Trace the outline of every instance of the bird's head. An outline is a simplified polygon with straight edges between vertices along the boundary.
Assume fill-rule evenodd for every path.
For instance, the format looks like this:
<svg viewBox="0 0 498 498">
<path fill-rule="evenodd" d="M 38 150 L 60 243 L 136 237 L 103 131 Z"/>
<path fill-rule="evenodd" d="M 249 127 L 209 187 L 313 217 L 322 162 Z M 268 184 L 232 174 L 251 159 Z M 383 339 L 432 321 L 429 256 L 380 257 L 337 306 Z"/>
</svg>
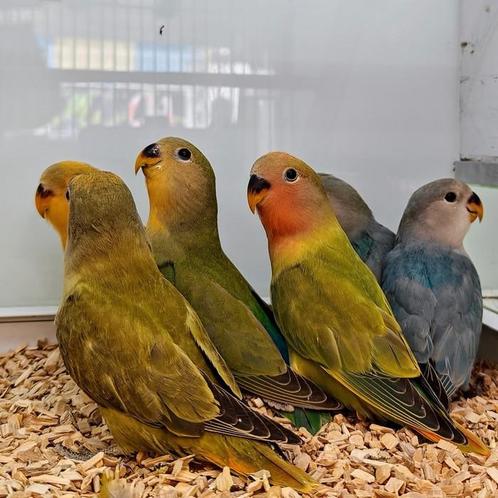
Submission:
<svg viewBox="0 0 498 498">
<path fill-rule="evenodd" d="M 253 165 L 247 191 L 249 207 L 253 213 L 257 211 L 269 237 L 293 235 L 313 227 L 325 217 L 334 217 L 319 176 L 313 169 L 301 160 L 286 153 L 280 152 L 271 152 L 258 159 Z"/>
<path fill-rule="evenodd" d="M 209 162 L 202 152 L 190 142 L 181 138 L 167 137 L 145 147 L 138 155 L 135 164 L 135 173 L 141 170 L 145 176 L 150 205 L 149 225 L 157 223 L 161 225 L 191 227 L 204 223 L 216 224 L 217 206 L 215 184 L 215 175 Z"/>
<path fill-rule="evenodd" d="M 45 219 L 52 225 L 59 235 L 64 249 L 67 241 L 68 219 L 68 208 L 67 189 L 70 181 L 77 175 L 91 173 L 97 169 L 85 163 L 73 161 L 62 161 L 49 166 L 42 174 L 35 195 L 35 202 L 36 208 L 41 217 Z"/>
<path fill-rule="evenodd" d="M 86 174 L 75 175 L 70 181 L 67 190 L 67 198 L 69 210 L 68 248 L 75 235 L 79 236 L 96 237 L 101 242 L 93 244 L 95 247 L 100 245 L 111 244 L 119 238 L 143 229 L 131 192 L 121 178 L 115 174 L 107 171 L 95 170 Z M 134 247 L 130 246 L 127 250 L 132 251 Z"/>
<path fill-rule="evenodd" d="M 484 207 L 478 195 L 465 183 L 455 179 L 439 179 L 421 187 L 411 196 L 400 223 L 399 238 L 407 237 L 413 234 L 416 238 L 426 237 L 432 240 L 455 247 L 459 247 L 463 244 L 463 240 L 471 224 L 477 219 L 482 222 L 484 211 Z"/>
</svg>

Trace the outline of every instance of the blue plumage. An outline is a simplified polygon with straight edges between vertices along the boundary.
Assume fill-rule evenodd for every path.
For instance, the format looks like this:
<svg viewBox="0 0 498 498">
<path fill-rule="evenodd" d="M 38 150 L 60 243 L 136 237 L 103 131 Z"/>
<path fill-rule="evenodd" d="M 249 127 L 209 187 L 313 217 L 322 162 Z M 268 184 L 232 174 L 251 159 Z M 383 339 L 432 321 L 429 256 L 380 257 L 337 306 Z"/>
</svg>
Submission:
<svg viewBox="0 0 498 498">
<path fill-rule="evenodd" d="M 482 295 L 480 281 L 475 267 L 463 248 L 463 239 L 471 223 L 475 219 L 470 208 L 477 197 L 466 185 L 454 180 L 440 180 L 420 189 L 412 196 L 401 222 L 395 247 L 386 257 L 382 273 L 382 287 L 414 353 L 421 366 L 430 365 L 434 367 L 449 398 L 460 387 L 467 387 L 478 348 L 482 322 Z M 445 201 L 448 192 L 458 193 L 456 201 Z"/>
</svg>

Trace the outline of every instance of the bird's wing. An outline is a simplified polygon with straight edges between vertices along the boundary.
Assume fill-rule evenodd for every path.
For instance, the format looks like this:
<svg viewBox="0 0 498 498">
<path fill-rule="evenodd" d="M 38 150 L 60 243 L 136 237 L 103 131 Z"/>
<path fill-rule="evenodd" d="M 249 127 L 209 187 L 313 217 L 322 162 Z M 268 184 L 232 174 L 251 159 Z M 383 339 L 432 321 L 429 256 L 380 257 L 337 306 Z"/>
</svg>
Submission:
<svg viewBox="0 0 498 498">
<path fill-rule="evenodd" d="M 172 339 L 164 323 L 160 323 L 143 308 L 114 298 L 110 302 L 85 291 L 74 293 L 65 300 L 57 316 L 57 330 L 61 351 L 70 374 L 92 399 L 102 406 L 115 409 L 128 414 L 148 425 L 159 427 L 163 426 L 179 436 L 198 436 L 205 430 L 218 433 L 265 441 L 288 442 L 296 443 L 300 440 L 292 433 L 269 419 L 251 410 L 234 396 L 211 380 L 206 373 L 201 371 Z"/>
<path fill-rule="evenodd" d="M 318 364 L 332 376 L 381 414 L 392 420 L 433 433 L 452 440 L 457 444 L 465 444 L 466 437 L 457 430 L 441 405 L 431 391 L 427 392 L 419 381 L 420 370 L 393 317 L 387 304 L 383 302 L 380 289 L 369 289 L 368 278 L 374 279 L 373 275 L 364 268 L 357 270 L 354 265 L 334 265 L 334 261 L 327 260 L 310 265 L 307 261 L 282 272 L 273 283 L 272 294 L 278 320 L 286 334 L 290 346 L 301 356 Z M 363 282 L 364 275 L 370 276 Z"/>
<path fill-rule="evenodd" d="M 233 372 L 239 375 L 280 375 L 286 371 L 286 366 L 277 348 L 264 328 L 244 303 L 235 297 L 222 286 L 207 276 L 196 273 L 189 279 L 184 278 L 181 289 L 192 304 L 200 318 L 211 339 L 222 356 Z"/>
<path fill-rule="evenodd" d="M 274 314 L 271 308 L 258 294 L 254 289 L 250 288 L 250 295 L 251 297 L 247 303 L 247 305 L 267 331 L 280 352 L 286 363 L 289 363 L 289 353 L 286 341 L 275 319 Z"/>
<path fill-rule="evenodd" d="M 239 385 L 254 394 L 279 403 L 314 409 L 340 409 L 341 405 L 335 400 L 326 395 L 322 389 L 291 371 L 285 363 L 276 346 L 265 329 L 245 304 L 234 296 L 218 283 L 204 275 L 196 274 L 186 294 L 197 312 L 210 337 L 227 364 L 232 370 Z"/>
<path fill-rule="evenodd" d="M 418 365 L 406 342 L 385 298 L 374 277 L 359 260 L 351 264 L 346 257 L 343 262 L 318 256 L 312 261 L 304 261 L 280 273 L 272 285 L 272 295 L 277 318 L 284 331 L 289 345 L 303 356 L 320 364 L 329 369 L 361 373 L 374 370 L 380 374 L 395 377 L 416 377 L 420 375 Z M 348 256 L 358 258 L 351 250 Z"/>
<path fill-rule="evenodd" d="M 276 442 L 293 444 L 297 444 L 301 442 L 300 438 L 292 432 L 269 418 L 254 411 L 241 401 L 216 384 L 209 383 L 220 406 L 220 414 L 215 418 L 205 423 L 205 429 L 208 431 L 226 435 L 258 440 L 268 442 Z"/>
<path fill-rule="evenodd" d="M 429 251 L 421 247 L 407 248 L 400 246 L 387 257 L 383 278 L 383 287 L 410 345 L 420 363 L 432 362 L 448 395 L 451 396 L 458 387 L 467 382 L 477 351 L 482 321 L 482 298 L 479 277 L 470 259 L 464 255 L 448 252 Z"/>
<path fill-rule="evenodd" d="M 131 415 L 142 422 L 156 426 L 165 426 L 175 433 L 183 435 L 198 435 L 202 429 L 202 424 L 220 414 L 217 402 L 202 373 L 180 348 L 172 340 L 164 323 L 161 329 L 148 310 L 126 301 L 96 293 L 81 287 L 66 298 L 57 315 L 57 334 L 63 358 L 70 374 L 84 391 L 101 406 L 115 409 Z"/>
</svg>

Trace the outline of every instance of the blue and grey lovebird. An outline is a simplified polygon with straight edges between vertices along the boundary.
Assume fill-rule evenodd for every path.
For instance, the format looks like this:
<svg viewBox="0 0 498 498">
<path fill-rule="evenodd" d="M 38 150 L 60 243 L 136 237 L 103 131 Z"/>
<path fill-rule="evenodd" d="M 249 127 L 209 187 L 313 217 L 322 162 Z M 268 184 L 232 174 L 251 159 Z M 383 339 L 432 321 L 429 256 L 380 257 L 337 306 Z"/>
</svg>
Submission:
<svg viewBox="0 0 498 498">
<path fill-rule="evenodd" d="M 440 179 L 423 186 L 411 196 L 401 220 L 394 249 L 386 257 L 382 277 L 382 287 L 409 343 L 426 376 L 430 378 L 434 370 L 438 375 L 445 392 L 439 394 L 448 401 L 458 388 L 466 388 L 477 353 L 482 323 L 482 294 L 479 276 L 463 245 L 464 238 L 471 225 L 478 217 L 481 222 L 483 215 L 483 205 L 478 195 L 465 183 L 452 179 Z"/>
<path fill-rule="evenodd" d="M 358 192 L 348 183 L 330 174 L 319 174 L 331 205 L 342 228 L 348 237 L 356 252 L 374 274 L 378 281 L 380 281 L 383 262 L 387 254 L 394 247 L 395 234 L 390 230 L 376 221 L 371 210 Z"/>
</svg>

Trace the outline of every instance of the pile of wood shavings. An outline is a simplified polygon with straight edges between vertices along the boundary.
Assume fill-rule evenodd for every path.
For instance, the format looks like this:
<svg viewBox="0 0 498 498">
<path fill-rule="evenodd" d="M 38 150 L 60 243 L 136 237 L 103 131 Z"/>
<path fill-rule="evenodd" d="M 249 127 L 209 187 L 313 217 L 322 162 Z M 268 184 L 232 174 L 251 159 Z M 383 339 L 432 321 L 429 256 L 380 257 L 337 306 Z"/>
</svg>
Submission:
<svg viewBox="0 0 498 498">
<path fill-rule="evenodd" d="M 300 496 L 294 490 L 270 485 L 265 470 L 246 480 L 231 474 L 227 467 L 222 471 L 206 464 L 194 461 L 192 457 L 176 459 L 168 455 L 156 457 L 140 454 L 133 456 L 117 455 L 109 431 L 103 423 L 96 405 L 80 391 L 65 371 L 57 348 L 40 342 L 37 347 L 21 347 L 0 357 L 0 496 L 14 498 L 48 496 L 60 497 L 93 496 L 100 491 L 103 481 L 111 479 L 107 496 L 127 498 L 155 497 L 159 498 L 229 496 L 243 497 L 258 496 L 293 498 Z M 454 418 L 481 437 L 492 449 L 491 457 L 464 455 L 453 445 L 444 441 L 437 444 L 421 443 L 418 436 L 406 429 L 396 431 L 339 414 L 313 438 L 302 429 L 298 431 L 305 441 L 302 446 L 286 446 L 285 450 L 293 463 L 308 472 L 324 486 L 314 495 L 345 498 L 390 497 L 402 496 L 406 498 L 473 497 L 484 498 L 498 496 L 498 450 L 496 446 L 496 430 L 498 423 L 498 370 L 480 364 L 473 377 L 472 398 L 460 399 L 451 406 Z M 259 399 L 251 399 L 252 406 L 267 415 L 275 416 Z M 287 420 L 273 417 L 282 422 Z"/>
</svg>

